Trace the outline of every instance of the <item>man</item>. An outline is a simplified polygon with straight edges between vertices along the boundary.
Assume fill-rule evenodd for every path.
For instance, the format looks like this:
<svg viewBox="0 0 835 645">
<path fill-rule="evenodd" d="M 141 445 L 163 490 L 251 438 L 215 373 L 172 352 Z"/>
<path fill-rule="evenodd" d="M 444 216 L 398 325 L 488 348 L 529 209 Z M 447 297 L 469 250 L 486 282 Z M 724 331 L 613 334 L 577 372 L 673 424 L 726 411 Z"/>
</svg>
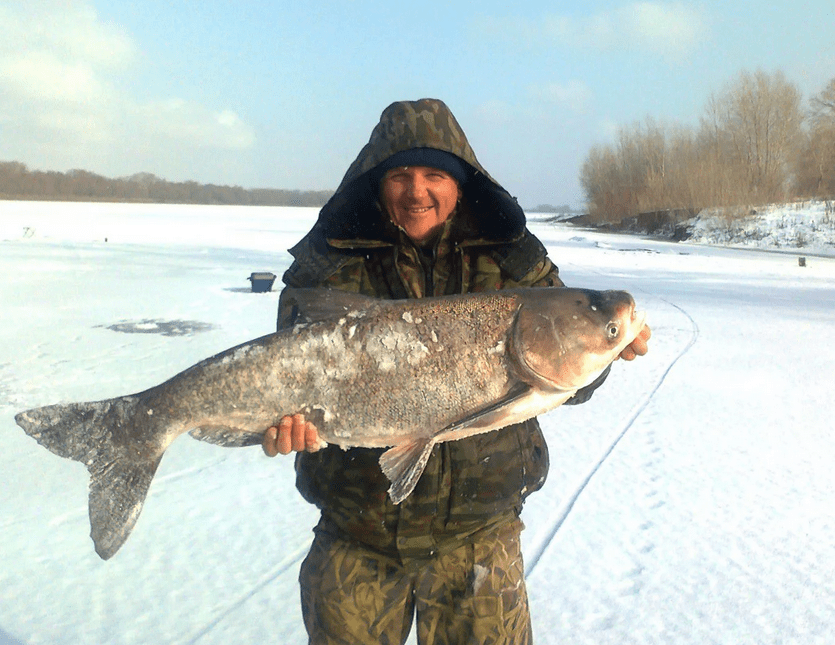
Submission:
<svg viewBox="0 0 835 645">
<path fill-rule="evenodd" d="M 548 469 L 547 447 L 536 419 L 436 447 L 413 493 L 397 506 L 387 496 L 389 483 L 378 467 L 379 449 L 327 447 L 321 450 L 316 428 L 299 415 L 285 417 L 265 434 L 263 449 L 270 456 L 296 451 L 297 487 L 305 498 L 322 510 L 314 541 L 300 574 L 303 613 L 311 643 L 403 644 L 416 617 L 418 641 L 421 645 L 456 643 L 530 643 L 531 632 L 519 539 L 523 523 L 519 518 L 525 497 L 543 485 Z M 389 105 L 331 200 L 322 208 L 316 225 L 292 251 L 295 261 L 283 278 L 290 287 L 329 287 L 385 298 L 413 298 L 519 287 L 561 287 L 562 283 L 542 244 L 527 229 L 520 205 L 481 167 L 451 111 L 441 101 L 426 99 Z M 647 351 L 648 328 L 621 356 L 629 360 Z M 575 395 L 573 403 L 586 401 L 605 376 Z M 293 311 L 279 305 L 279 328 L 292 324 Z"/>
</svg>

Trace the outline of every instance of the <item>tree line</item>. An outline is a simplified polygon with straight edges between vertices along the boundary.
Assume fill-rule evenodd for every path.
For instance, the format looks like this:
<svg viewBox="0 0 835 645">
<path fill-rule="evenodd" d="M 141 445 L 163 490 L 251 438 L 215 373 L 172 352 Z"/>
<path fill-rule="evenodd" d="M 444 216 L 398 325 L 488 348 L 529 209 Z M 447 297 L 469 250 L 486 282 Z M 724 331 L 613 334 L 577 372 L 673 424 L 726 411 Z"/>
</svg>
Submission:
<svg viewBox="0 0 835 645">
<path fill-rule="evenodd" d="M 269 189 L 245 189 L 239 186 L 200 184 L 194 181 L 170 182 L 149 173 L 141 173 L 124 178 L 109 178 L 83 170 L 71 170 L 66 172 L 30 170 L 26 165 L 19 162 L 0 162 L 0 199 L 34 199 L 45 200 L 110 201 L 234 205 L 289 206 L 322 207 L 334 191 L 312 191 Z"/>
<path fill-rule="evenodd" d="M 803 108 L 800 91 L 780 72 L 744 71 L 721 91 L 709 97 L 698 127 L 664 125 L 649 117 L 643 122 L 620 128 L 614 144 L 592 147 L 581 167 L 580 179 L 588 202 L 589 215 L 596 222 L 614 222 L 643 213 L 677 209 L 694 211 L 709 207 L 741 207 L 738 212 L 747 212 L 748 206 L 810 198 L 835 198 L 835 78 Z"/>
</svg>

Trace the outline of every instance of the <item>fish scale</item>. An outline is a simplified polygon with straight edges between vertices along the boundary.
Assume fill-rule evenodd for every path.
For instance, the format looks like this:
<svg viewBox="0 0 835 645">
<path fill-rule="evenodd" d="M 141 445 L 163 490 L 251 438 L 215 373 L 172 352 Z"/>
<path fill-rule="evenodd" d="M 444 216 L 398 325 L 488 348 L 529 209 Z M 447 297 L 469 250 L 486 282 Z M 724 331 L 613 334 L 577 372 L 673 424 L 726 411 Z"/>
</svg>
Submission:
<svg viewBox="0 0 835 645">
<path fill-rule="evenodd" d="M 298 309 L 304 321 L 292 328 L 245 343 L 200 362 L 159 385 L 139 393 L 98 402 L 58 404 L 21 412 L 14 419 L 28 434 L 57 455 L 84 462 L 91 475 L 89 502 L 91 533 L 98 555 L 107 560 L 124 544 L 137 521 L 154 474 L 168 445 L 183 433 L 219 446 L 238 447 L 261 444 L 265 430 L 284 416 L 302 412 L 316 425 L 320 440 L 344 447 L 388 447 L 379 464 L 392 483 L 389 493 L 396 504 L 412 493 L 434 445 L 501 428 L 557 407 L 597 378 L 643 327 L 645 317 L 636 313 L 633 298 L 626 292 L 555 288 L 537 288 L 391 302 L 325 289 L 292 290 L 285 294 L 287 302 Z"/>
</svg>

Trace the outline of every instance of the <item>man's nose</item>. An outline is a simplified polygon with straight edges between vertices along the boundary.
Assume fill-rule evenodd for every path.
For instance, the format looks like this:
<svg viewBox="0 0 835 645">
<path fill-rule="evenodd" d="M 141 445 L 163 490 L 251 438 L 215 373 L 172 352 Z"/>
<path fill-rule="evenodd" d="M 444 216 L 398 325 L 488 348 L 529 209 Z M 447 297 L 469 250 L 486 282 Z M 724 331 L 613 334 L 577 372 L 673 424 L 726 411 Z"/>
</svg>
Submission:
<svg viewBox="0 0 835 645">
<path fill-rule="evenodd" d="M 407 193 L 412 197 L 423 197 L 427 192 L 427 183 L 422 177 L 413 177 L 409 182 L 407 186 Z"/>
</svg>

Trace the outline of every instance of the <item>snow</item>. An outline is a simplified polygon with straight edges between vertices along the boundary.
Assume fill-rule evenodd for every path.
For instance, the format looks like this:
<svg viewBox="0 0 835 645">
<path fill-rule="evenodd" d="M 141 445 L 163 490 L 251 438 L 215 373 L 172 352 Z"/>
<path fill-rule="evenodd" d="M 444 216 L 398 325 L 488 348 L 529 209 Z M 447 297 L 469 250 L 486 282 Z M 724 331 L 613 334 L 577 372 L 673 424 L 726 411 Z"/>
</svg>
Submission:
<svg viewBox="0 0 835 645">
<path fill-rule="evenodd" d="M 835 259 L 803 247 L 788 253 L 663 242 L 549 225 L 532 218 L 531 225 L 571 286 L 628 289 L 648 315 L 653 331 L 650 354 L 631 363 L 617 362 L 607 382 L 586 405 L 560 408 L 541 417 L 550 448 L 551 470 L 545 488 L 528 499 L 522 543 L 537 644 L 830 644 L 835 633 L 835 437 L 831 431 L 835 309 Z M 92 644 L 306 642 L 298 602 L 298 569 L 311 539 L 316 513 L 294 490 L 292 458 L 267 459 L 258 448 L 226 449 L 182 437 L 166 453 L 135 531 L 121 551 L 105 563 L 95 555 L 88 534 L 86 468 L 45 451 L 13 422 L 14 413 L 43 404 L 106 398 L 146 389 L 207 356 L 274 329 L 278 292 L 252 294 L 247 278 L 254 271 L 284 272 L 291 247 L 315 222 L 315 209 L 0 202 L 0 643 Z M 787 221 L 797 213 L 787 208 L 772 215 Z"/>
<path fill-rule="evenodd" d="M 790 249 L 796 252 L 801 250 L 806 253 L 835 256 L 835 201 L 812 200 L 786 204 L 772 204 L 752 209 L 744 209 L 742 218 L 739 209 L 708 209 L 698 215 L 691 230 L 690 242 L 770 249 Z"/>
</svg>

